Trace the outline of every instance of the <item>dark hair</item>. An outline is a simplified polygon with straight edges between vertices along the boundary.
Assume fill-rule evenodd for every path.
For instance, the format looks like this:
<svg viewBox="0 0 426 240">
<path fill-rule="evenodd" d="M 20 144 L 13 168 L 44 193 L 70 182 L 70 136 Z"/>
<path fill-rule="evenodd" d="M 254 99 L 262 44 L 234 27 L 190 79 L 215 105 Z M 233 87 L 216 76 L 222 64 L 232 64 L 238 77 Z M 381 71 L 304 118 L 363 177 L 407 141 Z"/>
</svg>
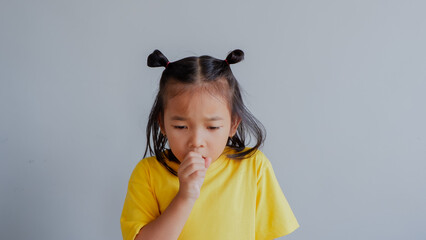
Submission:
<svg viewBox="0 0 426 240">
<path fill-rule="evenodd" d="M 231 108 L 231 118 L 239 117 L 241 120 L 236 133 L 233 137 L 228 138 L 227 146 L 236 150 L 236 153 L 227 155 L 229 158 L 238 159 L 242 159 L 253 154 L 264 143 L 266 132 L 263 126 L 250 112 L 244 104 L 241 94 L 239 84 L 231 71 L 230 64 L 238 63 L 244 59 L 244 52 L 238 49 L 229 53 L 225 60 L 214 58 L 210 56 L 188 57 L 171 63 L 158 49 L 148 56 L 147 63 L 148 67 L 166 67 L 161 76 L 158 93 L 152 108 L 146 130 L 147 142 L 144 157 L 149 153 L 156 156 L 156 159 L 174 175 L 177 176 L 177 172 L 166 163 L 165 158 L 177 163 L 181 163 L 173 154 L 171 150 L 166 149 L 167 139 L 161 132 L 160 127 L 159 118 L 163 117 L 165 105 L 167 102 L 167 97 L 171 90 L 169 86 L 177 82 L 186 86 L 197 84 L 206 84 L 221 94 L 225 93 Z M 249 143 L 252 135 L 256 139 L 256 143 L 254 147 L 246 149 L 247 139 Z M 226 84 L 227 91 L 224 91 L 224 79 Z"/>
</svg>

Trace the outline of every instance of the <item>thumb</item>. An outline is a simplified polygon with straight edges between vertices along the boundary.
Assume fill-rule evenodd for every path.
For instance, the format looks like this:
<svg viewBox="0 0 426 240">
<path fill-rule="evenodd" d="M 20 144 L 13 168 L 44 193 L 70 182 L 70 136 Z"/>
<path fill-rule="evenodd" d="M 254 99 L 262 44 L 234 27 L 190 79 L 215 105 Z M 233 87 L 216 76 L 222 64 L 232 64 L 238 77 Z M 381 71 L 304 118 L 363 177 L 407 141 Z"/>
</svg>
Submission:
<svg viewBox="0 0 426 240">
<path fill-rule="evenodd" d="M 213 160 L 209 157 L 205 157 L 207 158 L 204 158 L 205 162 L 205 168 L 208 168 L 210 165 L 212 161 Z"/>
</svg>

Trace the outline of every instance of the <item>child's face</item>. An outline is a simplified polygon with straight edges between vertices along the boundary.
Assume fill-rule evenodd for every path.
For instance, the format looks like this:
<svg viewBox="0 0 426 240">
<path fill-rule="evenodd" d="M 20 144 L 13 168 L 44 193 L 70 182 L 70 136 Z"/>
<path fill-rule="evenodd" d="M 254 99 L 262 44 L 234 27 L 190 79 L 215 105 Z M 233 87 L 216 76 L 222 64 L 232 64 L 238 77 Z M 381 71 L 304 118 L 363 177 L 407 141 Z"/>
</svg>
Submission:
<svg viewBox="0 0 426 240">
<path fill-rule="evenodd" d="M 220 96 L 213 96 L 206 91 L 198 89 L 193 89 L 182 93 L 172 98 L 168 99 L 164 113 L 164 122 L 160 122 L 162 133 L 167 136 L 170 148 L 176 157 L 182 162 L 187 153 L 191 151 L 195 151 L 203 155 L 203 157 L 209 157 L 214 161 L 221 155 L 226 145 L 228 138 L 236 133 L 239 121 L 235 121 L 231 124 L 231 113 L 226 100 Z"/>
</svg>

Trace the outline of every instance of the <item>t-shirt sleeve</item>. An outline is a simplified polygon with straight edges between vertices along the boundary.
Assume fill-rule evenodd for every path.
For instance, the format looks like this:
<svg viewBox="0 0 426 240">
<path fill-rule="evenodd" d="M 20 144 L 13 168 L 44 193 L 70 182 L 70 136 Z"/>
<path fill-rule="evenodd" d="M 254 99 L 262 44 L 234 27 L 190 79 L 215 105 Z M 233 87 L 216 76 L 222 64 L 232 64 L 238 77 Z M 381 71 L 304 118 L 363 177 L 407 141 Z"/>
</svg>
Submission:
<svg viewBox="0 0 426 240">
<path fill-rule="evenodd" d="M 148 161 L 143 160 L 137 164 L 137 165 L 133 171 L 128 184 L 128 190 L 125 199 L 122 214 L 120 219 L 122 235 L 124 240 L 133 240 L 139 232 L 142 227 L 154 220 L 160 215 L 160 212 L 157 200 L 151 184 L 149 166 Z"/>
<path fill-rule="evenodd" d="M 274 239 L 289 234 L 299 227 L 299 225 L 283 193 L 277 180 L 270 162 L 263 153 L 259 151 L 256 157 L 257 167 L 257 186 L 256 209 L 256 217 L 255 221 L 256 229 L 256 239 L 261 240 Z"/>
</svg>

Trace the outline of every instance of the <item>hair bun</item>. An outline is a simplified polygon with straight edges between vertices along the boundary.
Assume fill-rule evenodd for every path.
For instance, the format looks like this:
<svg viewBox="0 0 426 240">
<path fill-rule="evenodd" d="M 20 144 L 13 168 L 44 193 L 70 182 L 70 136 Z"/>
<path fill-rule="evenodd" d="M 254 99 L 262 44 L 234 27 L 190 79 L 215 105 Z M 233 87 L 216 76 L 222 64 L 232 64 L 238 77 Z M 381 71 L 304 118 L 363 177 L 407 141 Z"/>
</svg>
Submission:
<svg viewBox="0 0 426 240">
<path fill-rule="evenodd" d="M 238 49 L 236 49 L 229 53 L 226 59 L 229 65 L 230 64 L 234 64 L 239 62 L 243 60 L 244 58 L 244 52 L 242 50 Z"/>
<path fill-rule="evenodd" d="M 154 52 L 149 55 L 147 59 L 147 65 L 150 67 L 162 67 L 160 66 L 166 67 L 169 61 L 168 60 L 157 48 Z"/>
</svg>

